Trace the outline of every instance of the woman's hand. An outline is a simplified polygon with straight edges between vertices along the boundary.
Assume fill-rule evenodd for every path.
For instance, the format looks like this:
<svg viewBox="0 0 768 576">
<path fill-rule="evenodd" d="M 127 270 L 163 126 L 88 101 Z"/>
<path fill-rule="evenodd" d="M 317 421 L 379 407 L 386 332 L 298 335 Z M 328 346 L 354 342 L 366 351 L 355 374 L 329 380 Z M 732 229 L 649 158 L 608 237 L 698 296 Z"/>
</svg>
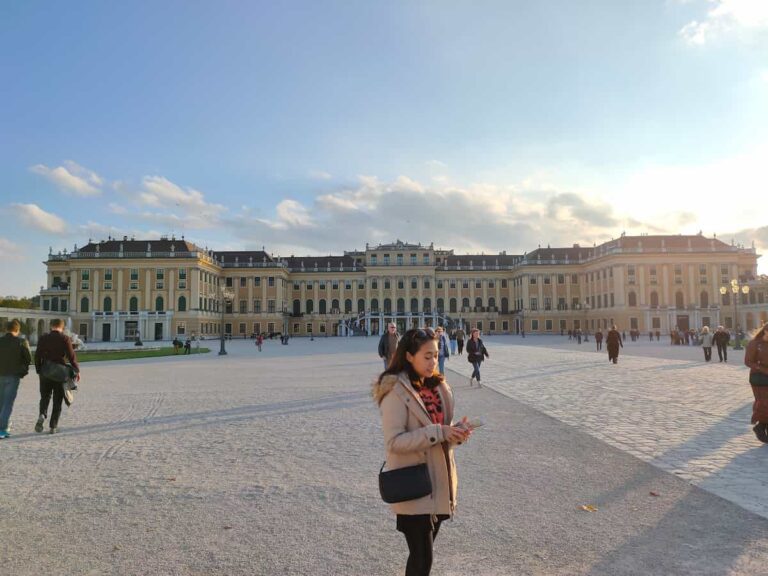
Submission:
<svg viewBox="0 0 768 576">
<path fill-rule="evenodd" d="M 468 418 L 464 417 L 456 426 L 443 425 L 443 435 L 446 440 L 451 443 L 460 443 L 466 441 L 470 436 L 472 432 L 468 425 L 466 423 Z"/>
</svg>

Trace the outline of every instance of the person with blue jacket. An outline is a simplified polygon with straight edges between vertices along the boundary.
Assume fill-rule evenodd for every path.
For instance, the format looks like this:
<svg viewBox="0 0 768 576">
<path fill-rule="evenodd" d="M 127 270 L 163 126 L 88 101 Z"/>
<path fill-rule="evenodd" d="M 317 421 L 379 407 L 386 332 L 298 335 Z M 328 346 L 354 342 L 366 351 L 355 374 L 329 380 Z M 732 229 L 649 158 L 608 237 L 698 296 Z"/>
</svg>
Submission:
<svg viewBox="0 0 768 576">
<path fill-rule="evenodd" d="M 445 360 L 450 357 L 448 339 L 445 334 L 442 326 L 438 326 L 435 331 L 438 343 L 438 368 L 440 374 L 444 375 L 444 370 Z"/>
</svg>

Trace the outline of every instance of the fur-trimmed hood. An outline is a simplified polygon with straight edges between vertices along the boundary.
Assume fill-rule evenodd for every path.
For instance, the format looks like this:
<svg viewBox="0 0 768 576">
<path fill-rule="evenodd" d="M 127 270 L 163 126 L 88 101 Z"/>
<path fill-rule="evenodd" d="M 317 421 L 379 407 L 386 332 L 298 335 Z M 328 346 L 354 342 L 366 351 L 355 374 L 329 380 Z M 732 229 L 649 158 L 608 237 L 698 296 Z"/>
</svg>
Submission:
<svg viewBox="0 0 768 576">
<path fill-rule="evenodd" d="M 392 390 L 399 380 L 399 376 L 394 374 L 385 374 L 379 379 L 375 380 L 372 384 L 372 396 L 377 405 L 380 405 L 384 397 Z"/>
</svg>

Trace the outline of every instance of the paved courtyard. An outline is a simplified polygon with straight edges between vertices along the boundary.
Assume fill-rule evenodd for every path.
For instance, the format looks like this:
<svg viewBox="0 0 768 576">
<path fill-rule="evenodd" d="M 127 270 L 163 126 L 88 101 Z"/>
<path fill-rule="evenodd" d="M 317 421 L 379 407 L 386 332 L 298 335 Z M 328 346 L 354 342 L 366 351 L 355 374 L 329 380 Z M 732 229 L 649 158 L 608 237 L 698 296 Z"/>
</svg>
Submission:
<svg viewBox="0 0 768 576">
<path fill-rule="evenodd" d="M 383 456 L 378 414 L 368 395 L 369 384 L 379 369 L 375 338 L 293 340 L 288 347 L 269 341 L 260 355 L 250 341 L 228 342 L 229 354 L 207 355 L 86 364 L 76 405 L 64 411 L 59 436 L 33 433 L 38 388 L 32 376 L 23 381 L 13 418 L 13 439 L 0 442 L 0 574 L 125 575 L 401 575 L 407 547 L 377 493 L 376 475 Z M 748 427 L 750 393 L 741 359 L 734 355 L 729 365 L 704 365 L 700 350 L 645 343 L 628 343 L 617 366 L 607 364 L 607 355 L 557 337 L 487 338 L 491 359 L 483 367 L 484 389 L 468 387 L 469 364 L 459 356 L 448 363 L 459 412 L 488 422 L 457 454 L 460 478 L 459 513 L 441 532 L 436 545 L 435 575 L 590 574 L 757 574 L 768 561 L 768 497 L 765 483 L 768 448 L 756 443 Z"/>
</svg>

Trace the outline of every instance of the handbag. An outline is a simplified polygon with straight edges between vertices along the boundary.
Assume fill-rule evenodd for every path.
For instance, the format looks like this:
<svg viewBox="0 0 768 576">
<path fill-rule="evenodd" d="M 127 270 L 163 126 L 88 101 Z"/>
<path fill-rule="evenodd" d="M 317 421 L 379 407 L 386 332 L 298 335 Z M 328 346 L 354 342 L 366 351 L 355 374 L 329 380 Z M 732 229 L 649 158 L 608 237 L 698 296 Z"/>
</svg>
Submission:
<svg viewBox="0 0 768 576">
<path fill-rule="evenodd" d="M 64 383 L 70 376 L 70 367 L 67 365 L 45 360 L 41 368 L 40 373 L 45 379 L 58 383 Z"/>
<path fill-rule="evenodd" d="M 749 384 L 756 386 L 768 386 L 768 375 L 761 372 L 751 372 L 749 376 Z"/>
<path fill-rule="evenodd" d="M 67 380 L 62 383 L 64 401 L 67 406 L 71 406 L 74 400 L 74 390 L 77 388 L 73 380 L 68 378 Z"/>
<path fill-rule="evenodd" d="M 426 463 L 392 470 L 384 471 L 385 461 L 379 471 L 379 488 L 383 501 L 390 504 L 413 500 L 432 494 L 432 486 L 427 465 Z"/>
</svg>

